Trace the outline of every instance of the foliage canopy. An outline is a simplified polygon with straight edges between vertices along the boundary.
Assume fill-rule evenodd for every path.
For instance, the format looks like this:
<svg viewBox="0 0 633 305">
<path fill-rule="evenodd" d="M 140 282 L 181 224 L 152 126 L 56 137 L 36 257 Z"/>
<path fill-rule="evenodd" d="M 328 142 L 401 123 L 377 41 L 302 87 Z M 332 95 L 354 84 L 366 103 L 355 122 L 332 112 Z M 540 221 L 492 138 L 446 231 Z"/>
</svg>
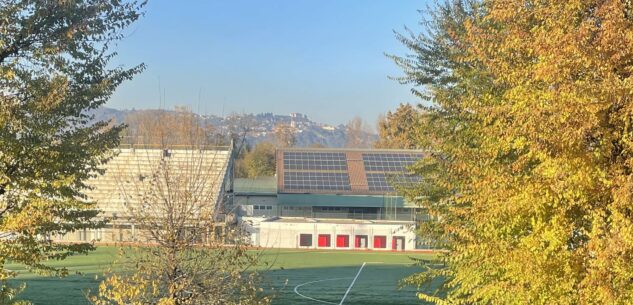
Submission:
<svg viewBox="0 0 633 305">
<path fill-rule="evenodd" d="M 111 154 L 111 149 L 117 146 L 122 125 L 113 126 L 106 122 L 93 122 L 89 111 L 103 105 L 122 82 L 131 78 L 143 69 L 142 65 L 129 68 L 111 67 L 111 61 L 116 55 L 109 47 L 123 37 L 125 28 L 138 19 L 144 3 L 96 0 L 68 1 L 47 1 L 3 0 L 0 5 L 0 279 L 3 283 L 14 274 L 2 267 L 8 260 L 24 264 L 35 271 L 65 275 L 66 269 L 56 269 L 43 264 L 46 260 L 62 259 L 74 253 L 83 253 L 94 248 L 89 244 L 61 244 L 53 241 L 55 237 L 79 230 L 99 227 L 101 222 L 93 220 L 97 213 L 92 202 L 86 202 L 82 192 L 86 187 L 84 181 L 91 176 L 99 173 L 98 166 L 107 161 Z"/>
<path fill-rule="evenodd" d="M 426 266 L 427 272 L 410 277 L 408 282 L 421 285 L 438 276 L 444 279 L 445 295 L 420 294 L 420 298 L 440 304 L 631 304 L 633 300 L 633 259 L 633 201 L 633 126 L 633 8 L 630 1 L 542 1 L 487 1 L 450 1 L 432 10 L 429 33 L 397 36 L 413 52 L 407 57 L 392 57 L 405 73 L 400 82 L 414 85 L 417 96 L 434 104 L 425 109 L 429 115 L 420 122 L 420 144 L 430 152 L 414 169 L 426 179 L 420 185 L 405 192 L 439 220 L 422 226 L 422 234 L 430 235 L 448 251 L 443 258 L 446 268 Z"/>
<path fill-rule="evenodd" d="M 379 118 L 378 123 L 378 133 L 379 138 L 374 145 L 377 148 L 406 149 L 416 149 L 421 141 L 417 138 L 419 135 L 420 121 L 424 114 L 419 109 L 409 104 L 401 104 L 395 111 L 386 113 L 386 116 Z"/>
</svg>

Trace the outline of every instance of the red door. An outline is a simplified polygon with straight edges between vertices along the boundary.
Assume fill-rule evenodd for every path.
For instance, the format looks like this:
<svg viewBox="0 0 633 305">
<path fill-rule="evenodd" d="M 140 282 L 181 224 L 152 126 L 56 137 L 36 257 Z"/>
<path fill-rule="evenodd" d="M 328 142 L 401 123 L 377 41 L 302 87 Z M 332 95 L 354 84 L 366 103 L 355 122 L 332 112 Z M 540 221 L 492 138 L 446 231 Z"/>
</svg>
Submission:
<svg viewBox="0 0 633 305">
<path fill-rule="evenodd" d="M 318 247 L 330 247 L 330 235 L 326 234 L 322 234 L 318 235 Z"/>
<path fill-rule="evenodd" d="M 386 248 L 386 236 L 374 236 L 374 242 L 373 247 L 376 248 Z"/>
<path fill-rule="evenodd" d="M 347 235 L 337 235 L 336 243 L 336 247 L 339 248 L 348 248 L 349 246 L 349 236 Z"/>
</svg>

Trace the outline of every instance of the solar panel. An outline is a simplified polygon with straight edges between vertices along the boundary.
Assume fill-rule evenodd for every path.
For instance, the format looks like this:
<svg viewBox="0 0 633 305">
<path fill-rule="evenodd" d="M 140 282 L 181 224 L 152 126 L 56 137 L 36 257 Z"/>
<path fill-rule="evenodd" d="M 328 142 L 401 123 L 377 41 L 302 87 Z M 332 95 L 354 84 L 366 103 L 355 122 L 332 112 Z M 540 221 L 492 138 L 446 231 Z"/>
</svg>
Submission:
<svg viewBox="0 0 633 305">
<path fill-rule="evenodd" d="M 419 181 L 417 176 L 406 175 L 407 167 L 419 160 L 422 156 L 420 152 L 392 151 L 347 151 L 343 150 L 335 151 L 303 151 L 291 150 L 282 152 L 278 165 L 283 182 L 281 191 L 290 192 L 315 192 L 326 193 L 359 192 L 382 193 L 395 191 L 393 185 L 401 185 Z M 350 176 L 355 184 L 352 189 Z"/>
<path fill-rule="evenodd" d="M 394 153 L 363 153 L 363 160 L 366 171 L 387 172 L 405 172 L 407 167 L 419 160 L 423 156 L 420 154 Z"/>
<path fill-rule="evenodd" d="M 389 175 L 384 173 L 367 173 L 368 190 L 373 191 L 384 191 L 391 192 L 395 191 L 393 185 L 408 186 L 421 180 L 419 176 L 408 175 L 402 174 L 393 174 Z"/>
<path fill-rule="evenodd" d="M 284 185 L 287 189 L 302 190 L 329 190 L 334 191 L 338 190 L 343 191 L 347 191 L 351 190 L 348 173 L 318 172 L 296 172 L 290 171 L 284 173 Z"/>
<path fill-rule="evenodd" d="M 417 161 L 422 158 L 422 154 L 412 153 L 384 153 L 363 153 L 363 160 L 367 178 L 368 188 L 371 191 L 391 192 L 395 191 L 393 185 L 406 185 L 420 181 L 419 177 L 415 176 L 407 175 L 407 167 L 413 164 Z"/>
<path fill-rule="evenodd" d="M 386 177 L 384 173 L 368 173 L 367 176 L 368 188 L 372 191 L 394 191 L 393 187 L 390 186 L 387 182 Z"/>
<path fill-rule="evenodd" d="M 284 152 L 284 168 L 287 170 L 331 170 L 346 171 L 347 169 L 346 157 L 345 153 L 325 152 Z"/>
<path fill-rule="evenodd" d="M 283 156 L 284 172 L 284 186 L 286 190 L 303 191 L 347 191 L 351 190 L 350 182 L 347 165 L 346 154 L 343 152 L 284 152 Z"/>
</svg>

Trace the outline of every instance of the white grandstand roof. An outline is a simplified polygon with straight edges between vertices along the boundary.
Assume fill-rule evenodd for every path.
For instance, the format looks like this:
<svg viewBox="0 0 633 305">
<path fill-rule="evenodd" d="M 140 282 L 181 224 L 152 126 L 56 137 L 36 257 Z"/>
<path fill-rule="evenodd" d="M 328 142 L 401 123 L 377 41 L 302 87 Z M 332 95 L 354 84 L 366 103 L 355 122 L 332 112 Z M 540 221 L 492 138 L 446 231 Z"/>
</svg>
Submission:
<svg viewBox="0 0 633 305">
<path fill-rule="evenodd" d="M 92 189 L 85 191 L 88 200 L 97 202 L 97 207 L 103 212 L 102 217 L 111 217 L 124 218 L 128 216 L 129 207 L 139 203 L 138 189 L 147 189 L 150 181 L 154 181 L 157 174 L 165 175 L 166 170 L 171 178 L 176 177 L 180 180 L 188 179 L 188 187 L 199 193 L 206 192 L 197 198 L 209 198 L 204 202 L 214 206 L 218 204 L 227 174 L 227 170 L 230 163 L 231 151 L 225 148 L 221 149 L 190 150 L 184 149 L 165 150 L 161 149 L 141 149 L 127 148 L 117 150 L 118 154 L 104 166 L 105 174 L 90 179 L 86 182 Z"/>
</svg>

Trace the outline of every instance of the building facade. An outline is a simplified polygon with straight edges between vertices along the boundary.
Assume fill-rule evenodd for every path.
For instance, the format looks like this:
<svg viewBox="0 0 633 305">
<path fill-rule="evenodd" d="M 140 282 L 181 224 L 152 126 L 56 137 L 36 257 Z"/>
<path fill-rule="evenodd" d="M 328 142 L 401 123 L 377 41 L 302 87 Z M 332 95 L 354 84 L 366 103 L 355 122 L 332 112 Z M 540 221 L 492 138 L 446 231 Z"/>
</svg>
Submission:
<svg viewBox="0 0 633 305">
<path fill-rule="evenodd" d="M 308 149 L 292 148 L 278 150 L 276 154 L 277 168 L 275 177 L 261 178 L 257 180 L 236 180 L 235 197 L 240 206 L 240 223 L 249 232 L 253 244 L 261 247 L 331 249 L 388 250 L 413 250 L 427 247 L 415 234 L 416 222 L 423 220 L 420 211 L 397 193 L 396 189 L 419 181 L 419 177 L 410 174 L 408 167 L 422 157 L 422 151 L 406 150 Z"/>
</svg>

